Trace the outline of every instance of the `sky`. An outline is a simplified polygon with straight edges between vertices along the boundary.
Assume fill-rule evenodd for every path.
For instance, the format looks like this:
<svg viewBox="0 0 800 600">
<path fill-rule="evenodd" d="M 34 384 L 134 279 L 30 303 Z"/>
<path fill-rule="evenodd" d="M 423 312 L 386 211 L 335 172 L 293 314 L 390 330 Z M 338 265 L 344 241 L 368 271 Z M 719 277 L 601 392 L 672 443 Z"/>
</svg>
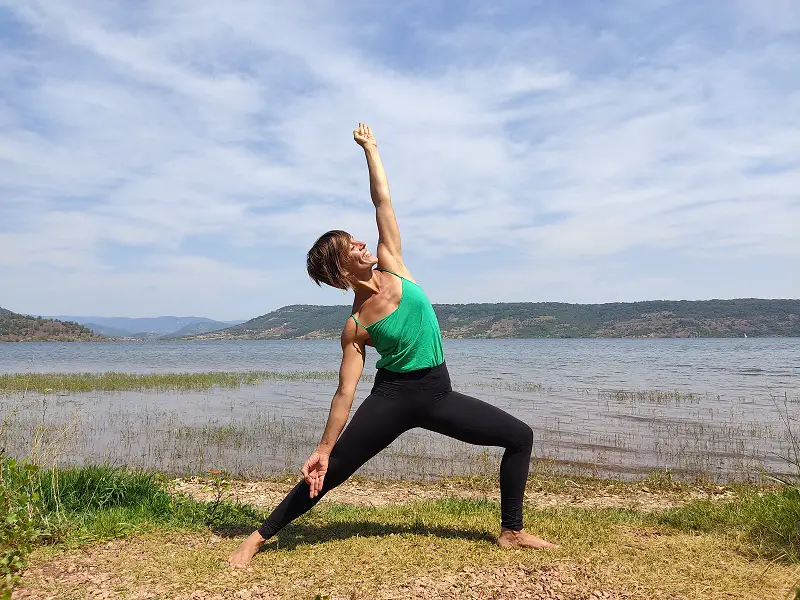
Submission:
<svg viewBox="0 0 800 600">
<path fill-rule="evenodd" d="M 115 316 L 197 315 L 218 319 L 248 319 L 290 304 L 350 304 L 352 296 L 313 285 L 305 271 L 306 252 L 328 229 L 345 229 L 374 249 L 377 234 L 364 157 L 351 135 L 359 120 L 371 124 L 385 164 L 403 242 L 404 262 L 434 303 L 555 301 L 589 303 L 661 299 L 800 298 L 800 3 L 795 0 L 551 1 L 244 2 L 235 0 L 94 1 L 0 0 L 0 306 L 22 313 Z"/>
</svg>

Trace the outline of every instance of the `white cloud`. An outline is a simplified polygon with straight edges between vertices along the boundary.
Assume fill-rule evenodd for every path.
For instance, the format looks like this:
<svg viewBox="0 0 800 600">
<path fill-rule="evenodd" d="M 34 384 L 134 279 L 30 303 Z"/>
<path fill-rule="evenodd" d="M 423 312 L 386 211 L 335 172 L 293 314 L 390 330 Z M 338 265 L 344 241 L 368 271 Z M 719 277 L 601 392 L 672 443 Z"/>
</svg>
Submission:
<svg viewBox="0 0 800 600">
<path fill-rule="evenodd" d="M 0 219 L 13 213 L 13 230 L 0 224 L 0 264 L 7 265 L 0 300 L 23 312 L 128 314 L 197 312 L 220 318 L 247 317 L 293 302 L 349 302 L 309 286 L 301 259 L 272 272 L 187 254 L 183 241 L 208 235 L 210 257 L 218 238 L 243 251 L 266 244 L 279 252 L 294 248 L 293 261 L 327 228 L 344 228 L 375 241 L 364 160 L 348 134 L 359 118 L 371 122 L 379 137 L 407 250 L 423 275 L 435 273 L 437 301 L 574 299 L 582 282 L 614 278 L 620 255 L 640 249 L 732 263 L 744 257 L 800 258 L 800 136 L 795 136 L 800 102 L 800 76 L 787 67 L 799 50 L 792 3 L 736 5 L 718 21 L 695 22 L 672 5 L 609 11 L 602 25 L 570 12 L 540 18 L 535 9 L 511 8 L 522 16 L 511 25 L 496 22 L 504 13 L 459 15 L 459 25 L 417 22 L 410 56 L 379 43 L 394 23 L 373 21 L 366 28 L 337 3 L 318 4 L 313 11 L 291 4 L 157 2 L 138 8 L 90 2 L 32 3 L 0 3 L 22 23 L 19 47 L 6 45 L 0 59 L 0 83 L 9 92 L 0 103 Z M 643 265 L 624 292 L 642 300 L 658 281 L 678 297 L 693 298 L 697 281 L 653 273 Z M 110 269 L 106 248 L 115 243 L 143 250 L 140 268 Z M 733 295 L 757 296 L 776 291 L 742 277 L 720 288 Z M 596 285 L 581 301 L 620 300 L 619 287 Z M 447 271 L 448 257 L 475 253 L 469 272 Z M 800 283 L 787 278 L 779 294 L 799 297 Z M 505 271 L 482 254 L 509 252 Z M 762 34 L 757 45 L 737 31 L 758 26 Z M 464 278 L 488 282 L 478 293 Z M 58 282 L 59 294 L 46 294 L 48 281 Z M 132 297 L 159 284 L 162 292 Z M 226 294 L 231 285 L 254 293 Z M 524 266 L 537 265 L 535 283 Z M 652 23 L 650 39 L 640 24 Z"/>
</svg>

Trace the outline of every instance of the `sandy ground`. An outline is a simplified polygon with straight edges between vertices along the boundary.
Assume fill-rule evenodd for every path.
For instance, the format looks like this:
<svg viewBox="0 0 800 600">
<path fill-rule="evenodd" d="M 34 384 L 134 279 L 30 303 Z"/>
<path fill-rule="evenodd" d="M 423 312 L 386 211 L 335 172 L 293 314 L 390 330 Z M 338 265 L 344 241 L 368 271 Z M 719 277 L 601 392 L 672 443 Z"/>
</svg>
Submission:
<svg viewBox="0 0 800 600">
<path fill-rule="evenodd" d="M 735 491 L 724 486 L 715 486 L 703 488 L 684 487 L 672 490 L 653 489 L 645 485 L 635 486 L 600 486 L 567 481 L 565 486 L 569 491 L 554 492 L 541 489 L 534 481 L 529 484 L 525 494 L 525 504 L 533 508 L 571 507 L 592 508 L 626 508 L 651 511 L 679 506 L 694 500 L 727 500 L 735 497 Z M 391 482 L 360 480 L 348 480 L 325 496 L 321 501 L 376 507 L 404 503 L 456 497 L 467 499 L 486 498 L 500 502 L 499 486 L 489 486 L 478 489 L 468 484 L 460 484 L 456 481 L 426 482 L 413 481 Z M 232 480 L 223 492 L 224 499 L 240 502 L 262 508 L 271 508 L 277 505 L 300 479 L 286 478 L 281 480 L 248 481 Z M 215 500 L 217 492 L 211 480 L 199 478 L 171 480 L 170 487 L 174 492 L 186 494 L 198 500 Z"/>
</svg>

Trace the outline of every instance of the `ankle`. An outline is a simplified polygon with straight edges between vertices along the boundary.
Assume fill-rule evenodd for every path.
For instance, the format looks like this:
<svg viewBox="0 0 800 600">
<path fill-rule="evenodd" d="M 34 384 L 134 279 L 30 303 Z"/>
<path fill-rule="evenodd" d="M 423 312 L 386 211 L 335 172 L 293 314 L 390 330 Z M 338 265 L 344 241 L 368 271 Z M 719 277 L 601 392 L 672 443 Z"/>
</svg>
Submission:
<svg viewBox="0 0 800 600">
<path fill-rule="evenodd" d="M 258 531 L 254 531 L 248 538 L 246 541 L 256 546 L 260 547 L 266 542 L 266 538 L 263 537 Z"/>
</svg>

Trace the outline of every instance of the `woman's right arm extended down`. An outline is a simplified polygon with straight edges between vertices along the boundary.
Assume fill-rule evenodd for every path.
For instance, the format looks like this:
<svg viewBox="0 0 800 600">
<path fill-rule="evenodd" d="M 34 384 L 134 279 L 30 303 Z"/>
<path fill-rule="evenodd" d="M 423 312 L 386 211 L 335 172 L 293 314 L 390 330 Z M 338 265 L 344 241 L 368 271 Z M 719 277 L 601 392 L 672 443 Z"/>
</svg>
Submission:
<svg viewBox="0 0 800 600">
<path fill-rule="evenodd" d="M 365 356 L 365 348 L 364 343 L 357 340 L 355 323 L 350 319 L 344 328 L 341 338 L 343 356 L 339 374 L 339 384 L 332 401 L 330 411 L 323 436 L 315 451 L 304 464 L 301 470 L 305 480 L 310 486 L 310 497 L 314 498 L 322 488 L 328 465 L 328 459 L 342 430 L 346 424 L 353 402 L 358 382 L 363 371 Z"/>
</svg>

